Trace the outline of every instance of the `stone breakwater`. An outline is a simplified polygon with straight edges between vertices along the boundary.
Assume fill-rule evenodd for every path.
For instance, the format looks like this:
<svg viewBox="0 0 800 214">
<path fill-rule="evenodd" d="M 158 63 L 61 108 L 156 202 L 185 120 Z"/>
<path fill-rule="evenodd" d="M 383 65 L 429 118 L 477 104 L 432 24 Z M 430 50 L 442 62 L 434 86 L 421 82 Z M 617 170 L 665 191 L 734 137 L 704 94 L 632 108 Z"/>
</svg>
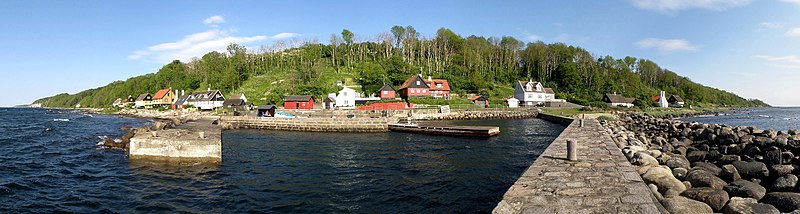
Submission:
<svg viewBox="0 0 800 214">
<path fill-rule="evenodd" d="M 502 110 L 480 111 L 463 111 L 448 113 L 427 114 L 423 114 L 413 115 L 412 118 L 416 120 L 468 120 L 491 119 L 513 119 L 536 118 L 539 111 L 535 109 L 524 109 L 522 110 Z"/>
<path fill-rule="evenodd" d="M 797 185 L 800 172 L 800 159 L 793 154 L 800 152 L 800 136 L 797 130 L 782 131 L 766 130 L 741 126 L 735 127 L 723 125 L 676 121 L 635 114 L 620 114 L 620 121 L 603 121 L 604 126 L 613 136 L 614 141 L 622 150 L 628 160 L 637 167 L 637 171 L 648 185 L 653 195 L 672 213 L 708 213 L 712 212 L 735 213 L 761 213 L 800 212 L 800 186 Z"/>
<path fill-rule="evenodd" d="M 331 132 L 384 132 L 388 131 L 389 118 L 283 118 L 261 117 L 225 116 L 220 118 L 219 123 L 222 129 L 264 129 L 271 130 L 294 131 Z"/>
</svg>

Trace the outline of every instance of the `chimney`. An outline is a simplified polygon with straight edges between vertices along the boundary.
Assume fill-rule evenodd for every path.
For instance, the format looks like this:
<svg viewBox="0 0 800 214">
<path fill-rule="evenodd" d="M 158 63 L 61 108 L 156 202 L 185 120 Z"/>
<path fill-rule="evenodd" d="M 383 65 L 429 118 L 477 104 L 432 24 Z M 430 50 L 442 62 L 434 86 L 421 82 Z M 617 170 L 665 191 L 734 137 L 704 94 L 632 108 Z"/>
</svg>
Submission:
<svg viewBox="0 0 800 214">
<path fill-rule="evenodd" d="M 206 89 L 208 90 L 206 91 L 210 91 L 210 87 Z"/>
<path fill-rule="evenodd" d="M 428 81 L 431 82 L 432 82 L 432 76 L 428 76 Z"/>
<path fill-rule="evenodd" d="M 421 79 L 423 77 L 421 73 L 418 74 L 418 75 Z"/>
<path fill-rule="evenodd" d="M 614 90 L 613 95 L 616 95 L 616 92 Z"/>
<path fill-rule="evenodd" d="M 185 94 L 185 90 L 181 90 L 181 96 L 184 96 Z"/>
</svg>

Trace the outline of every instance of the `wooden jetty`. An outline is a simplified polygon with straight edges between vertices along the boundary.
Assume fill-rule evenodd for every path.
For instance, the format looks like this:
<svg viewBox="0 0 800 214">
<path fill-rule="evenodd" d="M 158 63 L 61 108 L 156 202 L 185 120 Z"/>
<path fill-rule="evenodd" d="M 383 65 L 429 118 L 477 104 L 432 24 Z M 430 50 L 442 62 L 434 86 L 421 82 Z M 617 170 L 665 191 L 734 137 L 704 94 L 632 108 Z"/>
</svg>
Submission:
<svg viewBox="0 0 800 214">
<path fill-rule="evenodd" d="M 388 127 L 390 131 L 408 132 L 415 133 L 434 134 L 445 135 L 462 136 L 466 136 L 489 137 L 498 135 L 500 132 L 500 127 L 482 126 L 442 126 L 438 127 L 434 126 L 422 126 L 418 124 L 390 123 Z"/>
</svg>

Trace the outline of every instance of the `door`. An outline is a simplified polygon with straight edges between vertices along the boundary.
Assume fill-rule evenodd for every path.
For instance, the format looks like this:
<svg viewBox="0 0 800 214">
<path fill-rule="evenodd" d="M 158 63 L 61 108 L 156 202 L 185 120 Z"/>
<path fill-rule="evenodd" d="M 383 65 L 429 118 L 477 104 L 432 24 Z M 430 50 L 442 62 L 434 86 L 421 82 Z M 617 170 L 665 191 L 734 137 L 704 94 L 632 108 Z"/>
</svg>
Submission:
<svg viewBox="0 0 800 214">
<path fill-rule="evenodd" d="M 299 103 L 295 103 L 295 109 L 299 109 Z"/>
</svg>

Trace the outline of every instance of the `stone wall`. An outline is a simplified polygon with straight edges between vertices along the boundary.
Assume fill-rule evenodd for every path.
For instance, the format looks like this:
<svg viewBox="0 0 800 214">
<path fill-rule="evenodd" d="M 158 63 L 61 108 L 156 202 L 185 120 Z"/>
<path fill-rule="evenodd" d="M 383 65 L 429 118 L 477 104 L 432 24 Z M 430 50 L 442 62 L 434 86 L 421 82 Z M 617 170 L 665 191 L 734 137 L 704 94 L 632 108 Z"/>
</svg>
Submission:
<svg viewBox="0 0 800 214">
<path fill-rule="evenodd" d="M 571 118 L 560 116 L 543 113 L 539 113 L 536 118 L 542 119 L 547 121 L 565 126 L 569 126 L 574 120 L 575 119 Z"/>
<path fill-rule="evenodd" d="M 244 117 L 226 116 L 220 118 L 219 124 L 224 129 L 264 129 L 271 130 L 294 131 L 332 132 L 384 132 L 388 131 L 388 123 L 393 121 L 389 118 L 286 118 L 258 117 Z"/>
</svg>

